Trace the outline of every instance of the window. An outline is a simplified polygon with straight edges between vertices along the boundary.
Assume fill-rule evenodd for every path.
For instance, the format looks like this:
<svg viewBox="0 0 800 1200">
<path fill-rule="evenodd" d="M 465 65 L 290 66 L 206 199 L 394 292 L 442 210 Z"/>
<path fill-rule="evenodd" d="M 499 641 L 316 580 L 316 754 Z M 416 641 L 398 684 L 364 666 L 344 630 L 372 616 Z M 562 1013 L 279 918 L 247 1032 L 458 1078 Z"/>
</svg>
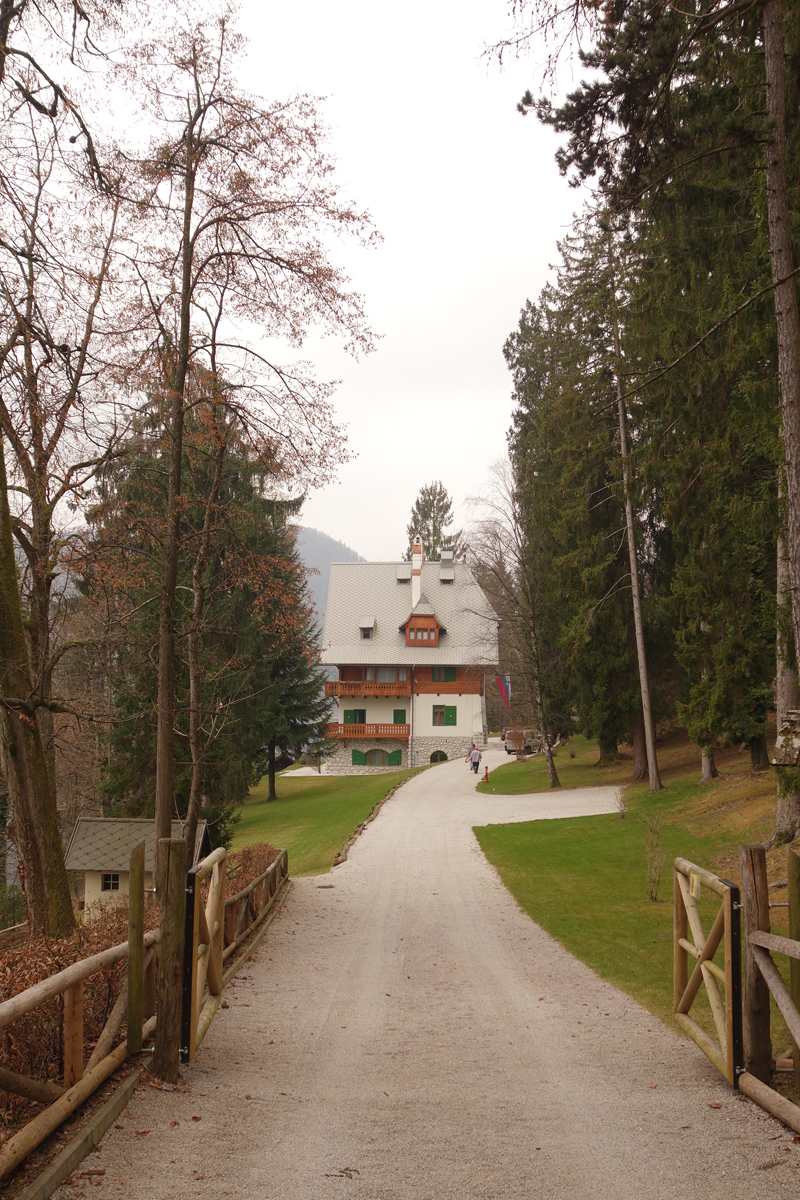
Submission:
<svg viewBox="0 0 800 1200">
<path fill-rule="evenodd" d="M 362 710 L 345 710 L 343 713 L 343 722 L 345 725 L 350 724 L 366 724 L 366 710 Z"/>
<path fill-rule="evenodd" d="M 374 681 L 374 667 L 367 667 L 364 671 L 364 681 Z"/>
<path fill-rule="evenodd" d="M 402 682 L 406 682 L 408 678 L 408 668 L 402 667 L 398 668 L 397 677 L 398 681 Z"/>
<path fill-rule="evenodd" d="M 395 668 L 391 667 L 378 667 L 376 671 L 376 681 L 386 683 L 395 682 L 396 672 Z"/>
<path fill-rule="evenodd" d="M 365 757 L 365 765 L 378 766 L 388 766 L 390 757 L 387 751 L 379 749 L 374 749 L 366 752 Z"/>
<path fill-rule="evenodd" d="M 402 709 L 403 710 L 393 710 L 393 723 L 404 725 L 406 724 L 406 710 Z"/>
<path fill-rule="evenodd" d="M 119 873 L 104 873 L 102 879 L 102 891 L 119 891 Z"/>
<path fill-rule="evenodd" d="M 447 754 L 443 751 L 439 750 L 433 752 L 430 757 L 430 761 L 432 764 L 435 763 L 447 761 Z"/>
<path fill-rule="evenodd" d="M 432 722 L 433 726 L 457 726 L 457 706 L 433 705 L 433 718 Z"/>
<path fill-rule="evenodd" d="M 432 667 L 432 680 L 435 682 L 456 682 L 456 667 Z"/>
<path fill-rule="evenodd" d="M 373 627 L 369 627 L 367 628 L 361 628 L 360 632 L 362 640 L 371 640 L 373 637 Z"/>
</svg>

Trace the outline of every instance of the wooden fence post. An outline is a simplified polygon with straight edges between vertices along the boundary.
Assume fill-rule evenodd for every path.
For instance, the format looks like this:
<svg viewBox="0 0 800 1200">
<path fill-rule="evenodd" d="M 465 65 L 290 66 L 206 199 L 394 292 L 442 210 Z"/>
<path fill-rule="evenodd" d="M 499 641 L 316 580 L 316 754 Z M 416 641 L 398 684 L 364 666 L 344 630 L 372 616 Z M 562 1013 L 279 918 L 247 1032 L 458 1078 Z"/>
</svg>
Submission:
<svg viewBox="0 0 800 1200">
<path fill-rule="evenodd" d="M 800 941 L 800 854 L 794 846 L 787 846 L 787 875 L 789 914 L 789 938 Z M 790 961 L 790 991 L 795 1006 L 800 1010 L 800 961 L 793 958 Z M 800 1047 L 794 1038 L 792 1042 L 795 1086 L 800 1082 Z"/>
<path fill-rule="evenodd" d="M 155 1075 L 166 1082 L 176 1083 L 178 1079 L 180 1055 L 182 1004 L 186 874 L 184 840 L 160 839 L 158 843 L 158 876 L 157 891 L 159 903 L 159 967 L 157 1019 L 153 1069 Z"/>
<path fill-rule="evenodd" d="M 64 1060 L 64 1086 L 67 1090 L 83 1078 L 84 1067 L 83 1054 L 83 1014 L 84 984 L 82 979 L 65 990 L 63 996 L 63 1038 Z"/>
<path fill-rule="evenodd" d="M 129 865 L 129 909 L 127 1007 L 127 1047 L 129 1054 L 138 1053 L 142 1047 L 144 955 L 144 886 L 145 842 L 141 841 L 131 853 Z"/>
<path fill-rule="evenodd" d="M 680 939 L 687 939 L 688 922 L 686 909 L 679 883 L 678 871 L 674 869 L 674 1000 L 673 1007 L 676 1012 L 682 999 L 688 983 L 688 972 L 687 953 L 680 944 Z"/>
<path fill-rule="evenodd" d="M 770 1029 L 770 997 L 768 987 L 760 971 L 748 939 L 750 933 L 755 931 L 770 932 L 769 900 L 765 848 L 759 844 L 740 847 L 740 860 L 745 933 L 744 992 L 743 1019 L 744 1062 L 745 1070 L 764 1083 L 771 1084 L 773 1063 Z"/>
</svg>

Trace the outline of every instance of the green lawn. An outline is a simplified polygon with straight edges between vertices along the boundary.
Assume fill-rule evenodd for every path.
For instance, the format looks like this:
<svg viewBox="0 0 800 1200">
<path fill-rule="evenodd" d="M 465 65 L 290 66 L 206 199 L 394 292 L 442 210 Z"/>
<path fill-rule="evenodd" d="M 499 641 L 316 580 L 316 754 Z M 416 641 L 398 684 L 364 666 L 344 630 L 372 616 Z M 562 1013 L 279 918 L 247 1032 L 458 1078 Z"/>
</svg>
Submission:
<svg viewBox="0 0 800 1200">
<path fill-rule="evenodd" d="M 375 776 L 320 777 L 306 776 L 294 779 L 291 773 L 282 773 L 277 780 L 278 799 L 266 802 L 268 786 L 266 778 L 252 789 L 236 828 L 231 849 L 235 850 L 251 844 L 264 841 L 289 851 L 290 875 L 295 876 L 322 874 L 330 870 L 335 856 L 374 807 L 389 792 L 417 771 L 405 770 Z"/>
<path fill-rule="evenodd" d="M 658 748 L 665 789 L 653 798 L 646 783 L 631 784 L 631 761 L 625 760 L 608 768 L 597 768 L 598 748 L 580 737 L 572 740 L 573 759 L 563 747 L 556 760 L 563 786 L 625 782 L 626 818 L 619 814 L 481 827 L 474 830 L 482 848 L 513 895 L 534 920 L 598 974 L 632 996 L 658 1016 L 672 1023 L 672 861 L 681 855 L 738 883 L 738 848 L 742 844 L 764 841 L 774 824 L 775 782 L 771 774 L 752 776 L 747 759 L 731 750 L 717 756 L 722 775 L 713 784 L 701 784 L 697 750 L 678 734 Z M 509 762 L 493 772 L 480 791 L 515 795 L 549 788 L 544 759 L 538 757 L 526 763 Z M 664 871 L 658 902 L 648 899 L 645 853 L 645 814 L 654 807 L 661 813 Z M 773 1005 L 773 1039 L 775 1051 L 782 1052 L 788 1043 L 788 1031 Z M 785 850 L 768 853 L 770 878 L 786 877 Z M 700 906 L 707 930 L 719 901 L 704 889 Z M 692 1013 L 710 1030 L 714 1029 L 706 1003 Z M 773 928 L 780 934 L 785 910 L 773 911 Z M 779 956 L 775 960 L 788 977 L 788 961 Z"/>
<path fill-rule="evenodd" d="M 623 762 L 612 768 L 597 768 L 598 754 L 596 744 L 581 736 L 574 736 L 568 746 L 558 747 L 555 756 L 555 763 L 561 785 L 570 788 L 625 781 L 630 777 L 630 767 Z M 489 783 L 481 782 L 478 787 L 479 792 L 505 794 L 525 794 L 549 789 L 550 785 L 546 761 L 542 753 L 518 763 L 513 756 L 508 756 L 507 763 L 491 772 Z"/>
<path fill-rule="evenodd" d="M 532 918 L 598 974 L 635 997 L 651 1011 L 668 1020 L 672 1012 L 672 860 L 679 855 L 702 864 L 712 861 L 722 846 L 718 840 L 698 837 L 675 825 L 664 825 L 661 839 L 665 848 L 664 874 L 658 902 L 648 899 L 645 868 L 643 804 L 636 804 L 622 821 L 618 814 L 484 827 L 475 829 L 481 847 L 513 895 Z M 711 910 L 714 896 L 705 892 L 707 910 Z"/>
</svg>

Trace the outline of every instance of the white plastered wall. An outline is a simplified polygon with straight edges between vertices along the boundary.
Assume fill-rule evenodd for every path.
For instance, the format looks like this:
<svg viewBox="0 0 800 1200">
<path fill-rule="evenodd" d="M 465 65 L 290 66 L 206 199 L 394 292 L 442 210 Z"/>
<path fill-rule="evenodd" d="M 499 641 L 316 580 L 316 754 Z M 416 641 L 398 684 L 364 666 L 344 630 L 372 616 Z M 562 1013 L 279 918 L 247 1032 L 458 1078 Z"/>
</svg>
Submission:
<svg viewBox="0 0 800 1200">
<path fill-rule="evenodd" d="M 84 921 L 89 923 L 92 919 L 92 906 L 95 906 L 95 913 L 99 905 L 112 905 L 122 900 L 127 901 L 129 890 L 129 872 L 119 872 L 119 891 L 102 891 L 102 877 L 107 872 L 87 871 L 84 874 Z M 153 888 L 152 873 L 145 873 L 145 889 Z"/>
</svg>

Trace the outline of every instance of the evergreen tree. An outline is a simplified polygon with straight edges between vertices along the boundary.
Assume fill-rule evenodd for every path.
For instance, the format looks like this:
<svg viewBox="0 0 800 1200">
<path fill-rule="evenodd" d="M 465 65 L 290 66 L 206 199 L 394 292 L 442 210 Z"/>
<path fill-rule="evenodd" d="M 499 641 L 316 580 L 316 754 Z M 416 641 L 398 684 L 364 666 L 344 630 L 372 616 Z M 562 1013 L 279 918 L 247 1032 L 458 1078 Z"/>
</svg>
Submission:
<svg viewBox="0 0 800 1200">
<path fill-rule="evenodd" d="M 410 523 L 407 528 L 408 544 L 405 557 L 410 560 L 415 537 L 421 538 L 425 559 L 438 559 L 441 550 L 452 551 L 457 557 L 462 553 L 464 548 L 461 543 L 461 531 L 449 533 L 445 532 L 453 522 L 452 507 L 452 500 L 440 480 L 422 487 L 412 507 Z"/>
<path fill-rule="evenodd" d="M 327 722 L 328 714 L 319 672 L 313 620 L 290 522 L 301 503 L 268 500 L 262 493 L 275 467 L 253 456 L 242 442 L 232 439 L 223 468 L 207 554 L 206 602 L 201 617 L 199 703 L 192 706 L 187 648 L 193 613 L 192 570 L 201 533 L 207 527 L 210 457 L 206 450 L 204 409 L 200 405 L 189 415 L 184 452 L 186 495 L 176 617 L 176 745 L 175 816 L 187 818 L 195 762 L 190 744 L 192 714 L 199 715 L 204 756 L 200 815 L 209 820 L 215 845 L 229 842 L 235 813 L 251 785 L 266 772 L 274 742 L 295 745 Z M 157 596 L 161 553 L 161 535 L 166 512 L 162 443 L 151 431 L 156 422 L 145 421 L 127 459 L 108 468 L 93 512 L 91 556 L 84 567 L 84 588 L 107 592 L 112 633 L 117 635 L 117 673 L 113 682 L 116 712 L 103 791 L 110 811 L 149 816 L 154 812 L 157 676 L 155 660 L 158 632 Z M 316 689 L 312 704 L 302 685 Z"/>
</svg>

